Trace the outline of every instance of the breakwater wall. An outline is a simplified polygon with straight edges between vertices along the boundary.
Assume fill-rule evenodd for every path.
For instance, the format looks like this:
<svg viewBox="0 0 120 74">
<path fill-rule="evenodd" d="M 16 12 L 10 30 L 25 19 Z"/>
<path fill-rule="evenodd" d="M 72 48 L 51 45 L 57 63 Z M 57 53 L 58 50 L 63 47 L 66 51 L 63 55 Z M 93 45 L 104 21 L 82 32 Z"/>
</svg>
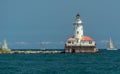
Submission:
<svg viewBox="0 0 120 74">
<path fill-rule="evenodd" d="M 64 51 L 57 50 L 49 51 L 28 51 L 30 50 L 25 51 L 21 51 L 17 50 L 18 51 L 14 50 L 16 51 L 3 52 L 0 52 L 0 54 L 7 54 L 5 53 L 10 54 L 53 54 L 60 53 L 64 53 Z"/>
</svg>

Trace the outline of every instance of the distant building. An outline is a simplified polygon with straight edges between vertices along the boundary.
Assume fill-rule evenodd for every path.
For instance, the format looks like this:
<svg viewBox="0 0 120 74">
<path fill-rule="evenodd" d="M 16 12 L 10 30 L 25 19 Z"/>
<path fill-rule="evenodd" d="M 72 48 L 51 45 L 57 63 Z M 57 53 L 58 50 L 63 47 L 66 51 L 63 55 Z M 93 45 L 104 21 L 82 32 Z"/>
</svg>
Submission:
<svg viewBox="0 0 120 74">
<path fill-rule="evenodd" d="M 98 52 L 98 49 L 96 48 L 96 44 L 94 40 L 90 37 L 88 36 L 84 36 L 83 31 L 83 24 L 80 18 L 80 15 L 78 14 L 77 13 L 75 21 L 73 25 L 74 25 L 74 33 L 73 37 L 68 38 L 65 44 L 65 52 L 68 53 L 93 53 Z"/>
</svg>

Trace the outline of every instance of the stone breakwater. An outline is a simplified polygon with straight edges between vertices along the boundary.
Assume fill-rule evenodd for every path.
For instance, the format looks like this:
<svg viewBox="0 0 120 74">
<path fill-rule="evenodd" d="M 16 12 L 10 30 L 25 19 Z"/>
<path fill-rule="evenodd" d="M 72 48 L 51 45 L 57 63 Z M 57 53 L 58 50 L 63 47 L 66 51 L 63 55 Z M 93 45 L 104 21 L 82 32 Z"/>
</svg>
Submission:
<svg viewBox="0 0 120 74">
<path fill-rule="evenodd" d="M 14 51 L 4 52 L 0 52 L 0 54 L 7 54 L 5 53 L 10 54 L 52 54 L 61 53 L 65 53 L 62 51 L 57 50 L 49 51 L 28 51 L 30 50 L 26 51 L 22 51 L 16 50 L 18 51 Z"/>
</svg>

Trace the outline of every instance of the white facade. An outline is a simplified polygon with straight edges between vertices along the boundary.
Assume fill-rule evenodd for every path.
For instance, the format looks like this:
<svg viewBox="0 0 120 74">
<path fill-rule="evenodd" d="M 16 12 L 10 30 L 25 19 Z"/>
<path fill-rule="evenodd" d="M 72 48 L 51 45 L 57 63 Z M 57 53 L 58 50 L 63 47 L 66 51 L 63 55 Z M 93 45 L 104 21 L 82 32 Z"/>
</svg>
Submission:
<svg viewBox="0 0 120 74">
<path fill-rule="evenodd" d="M 95 41 L 81 41 L 80 45 L 81 43 L 81 46 L 95 46 Z"/>
<path fill-rule="evenodd" d="M 77 13 L 75 21 L 73 25 L 74 25 L 74 37 L 76 38 L 80 38 L 81 39 L 83 35 L 83 26 L 82 22 L 80 18 L 80 15 L 78 14 Z"/>
<path fill-rule="evenodd" d="M 75 21 L 73 25 L 74 25 L 74 37 L 69 38 L 66 43 L 67 46 L 95 46 L 96 44 L 94 40 L 93 42 L 93 39 L 88 36 L 84 36 L 83 31 L 83 24 L 80 18 L 80 15 L 78 14 L 77 13 Z"/>
<path fill-rule="evenodd" d="M 95 46 L 95 41 L 79 41 L 81 42 L 73 41 L 68 41 L 66 42 L 67 46 Z"/>
</svg>

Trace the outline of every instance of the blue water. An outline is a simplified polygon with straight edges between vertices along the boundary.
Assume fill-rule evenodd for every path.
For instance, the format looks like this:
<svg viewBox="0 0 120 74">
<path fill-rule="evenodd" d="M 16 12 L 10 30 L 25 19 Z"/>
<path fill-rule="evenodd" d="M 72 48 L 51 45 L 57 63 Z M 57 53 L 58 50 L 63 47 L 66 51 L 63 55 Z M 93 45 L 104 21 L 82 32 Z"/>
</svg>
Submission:
<svg viewBox="0 0 120 74">
<path fill-rule="evenodd" d="M 0 54 L 0 74 L 120 74 L 120 50 L 116 51 L 112 51 L 102 50 L 101 51 L 100 53 L 92 54 Z"/>
</svg>

